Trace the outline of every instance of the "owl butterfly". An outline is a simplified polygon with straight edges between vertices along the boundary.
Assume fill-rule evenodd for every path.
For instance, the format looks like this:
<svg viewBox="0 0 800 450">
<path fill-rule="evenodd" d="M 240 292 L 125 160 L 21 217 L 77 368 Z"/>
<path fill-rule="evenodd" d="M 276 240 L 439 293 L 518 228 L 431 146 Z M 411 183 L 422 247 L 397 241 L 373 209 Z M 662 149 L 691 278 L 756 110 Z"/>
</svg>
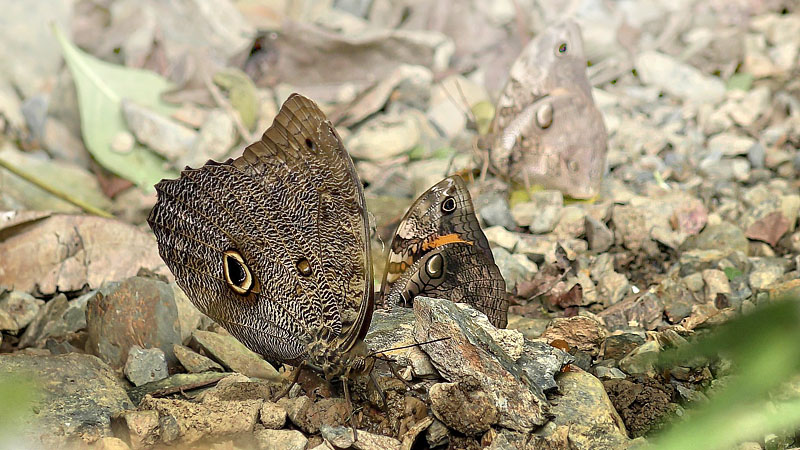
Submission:
<svg viewBox="0 0 800 450">
<path fill-rule="evenodd" d="M 397 304 L 408 307 L 418 295 L 431 296 L 469 304 L 485 314 L 496 327 L 503 328 L 507 325 L 508 303 L 505 288 L 505 282 L 494 260 L 490 247 L 475 215 L 470 195 L 461 176 L 451 176 L 434 185 L 414 202 L 401 221 L 391 243 L 388 255 L 380 296 L 385 306 Z"/>
<path fill-rule="evenodd" d="M 568 21 L 548 29 L 529 42 L 510 70 L 509 79 L 498 100 L 494 119 L 490 129 L 489 156 L 492 166 L 501 175 L 527 187 L 534 183 L 557 189 L 575 198 L 591 198 L 598 193 L 605 169 L 607 148 L 607 134 L 601 113 L 595 106 L 586 72 L 586 62 L 580 30 L 576 23 Z"/>
<path fill-rule="evenodd" d="M 179 179 L 161 181 L 156 186 L 158 200 L 148 219 L 156 237 L 160 254 L 191 301 L 198 309 L 216 321 L 247 347 L 270 360 L 295 365 L 305 365 L 323 373 L 327 379 L 350 377 L 370 370 L 372 360 L 363 341 L 373 313 L 373 281 L 366 206 L 361 182 L 337 132 L 314 102 L 296 93 L 288 98 L 261 139 L 246 148 L 242 156 L 220 163 L 210 161 L 200 168 L 183 170 Z"/>
</svg>

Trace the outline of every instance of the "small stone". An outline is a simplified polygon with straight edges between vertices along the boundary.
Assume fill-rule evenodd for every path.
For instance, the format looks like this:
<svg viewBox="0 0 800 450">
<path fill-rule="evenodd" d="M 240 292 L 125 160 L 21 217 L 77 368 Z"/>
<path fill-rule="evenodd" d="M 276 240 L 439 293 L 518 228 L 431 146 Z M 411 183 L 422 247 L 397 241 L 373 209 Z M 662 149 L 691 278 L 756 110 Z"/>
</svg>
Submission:
<svg viewBox="0 0 800 450">
<path fill-rule="evenodd" d="M 130 443 L 132 448 L 137 449 L 153 446 L 158 442 L 160 437 L 159 430 L 159 415 L 157 411 L 150 410 L 136 411 L 126 411 L 114 419 L 113 425 L 116 433 L 124 437 Z"/>
<path fill-rule="evenodd" d="M 630 288 L 630 284 L 626 276 L 623 274 L 611 271 L 599 278 L 597 285 L 597 294 L 598 298 L 603 305 L 607 307 L 616 304 L 623 298 Z"/>
<path fill-rule="evenodd" d="M 604 340 L 602 350 L 602 355 L 604 359 L 620 360 L 626 355 L 646 342 L 645 341 L 644 337 L 638 334 L 630 333 L 622 333 L 609 336 Z"/>
<path fill-rule="evenodd" d="M 600 379 L 623 379 L 627 378 L 627 375 L 619 369 L 614 367 L 597 366 L 594 370 L 595 370 L 595 375 Z"/>
<path fill-rule="evenodd" d="M 570 349 L 576 348 L 589 354 L 595 356 L 599 354 L 601 345 L 607 334 L 606 330 L 601 323 L 592 318 L 584 316 L 576 316 L 567 318 L 554 318 L 540 337 L 550 342 L 556 340 L 563 340 L 569 345 Z"/>
<path fill-rule="evenodd" d="M 15 333 L 28 326 L 35 318 L 39 310 L 45 303 L 45 302 L 32 296 L 27 293 L 19 291 L 11 291 L 0 296 L 0 330 Z"/>
<path fill-rule="evenodd" d="M 224 372 L 224 369 L 219 364 L 208 358 L 195 352 L 187 347 L 181 345 L 175 344 L 173 350 L 178 360 L 188 373 L 200 373 L 210 371 Z"/>
<path fill-rule="evenodd" d="M 491 249 L 495 261 L 506 283 L 506 289 L 511 292 L 515 292 L 517 285 L 522 282 L 532 279 L 534 274 L 538 271 L 538 266 L 524 255 L 518 254 L 511 254 L 504 248 L 500 247 L 496 247 Z"/>
<path fill-rule="evenodd" d="M 698 103 L 713 103 L 722 99 L 725 94 L 725 85 L 719 78 L 705 75 L 695 68 L 672 57 L 656 51 L 651 50 L 640 53 L 637 57 L 635 63 L 636 70 L 639 76 L 645 84 L 655 86 L 672 95 L 682 99 Z"/>
<path fill-rule="evenodd" d="M 702 277 L 705 283 L 705 297 L 706 301 L 714 301 L 719 293 L 727 295 L 732 293 L 731 287 L 727 275 L 721 270 L 707 269 L 702 272 Z"/>
<path fill-rule="evenodd" d="M 44 341 L 48 338 L 61 338 L 87 327 L 86 318 L 87 301 L 96 293 L 93 291 L 69 301 L 64 294 L 60 294 L 51 299 L 40 308 L 35 317 L 22 334 L 19 344 L 20 348 L 28 347 Z"/>
<path fill-rule="evenodd" d="M 637 297 L 630 296 L 598 313 L 598 316 L 604 320 L 606 327 L 609 331 L 614 331 L 624 329 L 630 326 L 639 326 L 649 330 L 654 330 L 657 326 L 661 324 L 664 312 L 664 303 L 659 297 L 649 292 Z"/>
<path fill-rule="evenodd" d="M 432 448 L 441 446 L 445 445 L 448 441 L 449 437 L 449 431 L 445 425 L 441 422 L 435 419 L 426 432 L 426 441 L 429 447 Z"/>
<path fill-rule="evenodd" d="M 238 135 L 233 120 L 227 112 L 221 109 L 213 109 L 208 114 L 196 137 L 192 143 L 190 151 L 182 156 L 177 156 L 176 166 L 181 167 L 185 166 L 198 167 L 210 160 L 221 160 L 229 151 L 235 143 Z"/>
<path fill-rule="evenodd" d="M 683 282 L 690 291 L 695 292 L 699 292 L 704 289 L 705 283 L 701 272 L 696 272 L 682 278 Z"/>
<path fill-rule="evenodd" d="M 783 274 L 784 270 L 782 263 L 771 258 L 753 258 L 753 267 L 748 277 L 748 279 L 751 289 L 755 291 L 768 288 L 769 286 L 778 281 Z"/>
<path fill-rule="evenodd" d="M 282 378 L 274 368 L 260 356 L 248 349 L 240 342 L 232 336 L 201 330 L 196 330 L 192 335 L 195 342 L 209 355 L 229 369 L 247 376 L 271 380 L 282 380 Z"/>
<path fill-rule="evenodd" d="M 589 249 L 594 252 L 601 253 L 606 251 L 614 244 L 614 236 L 612 231 L 602 222 L 586 214 L 584 225 L 586 239 L 589 245 Z"/>
<path fill-rule="evenodd" d="M 132 151 L 134 147 L 135 142 L 135 138 L 130 132 L 126 131 L 122 131 L 117 133 L 113 136 L 109 146 L 112 151 L 116 153 L 122 154 L 126 154 Z"/>
<path fill-rule="evenodd" d="M 687 239 L 683 244 L 682 248 L 694 250 L 713 250 L 722 253 L 723 257 L 735 251 L 737 251 L 747 254 L 749 245 L 742 229 L 728 222 L 722 222 L 716 225 L 709 225 L 700 233 Z"/>
<path fill-rule="evenodd" d="M 136 136 L 136 140 L 144 144 L 150 149 L 158 153 L 173 162 L 185 156 L 189 153 L 198 134 L 197 132 L 147 108 L 125 99 L 122 99 L 121 109 L 129 130 Z"/>
<path fill-rule="evenodd" d="M 175 302 L 177 308 L 180 326 L 181 343 L 189 343 L 193 332 L 200 327 L 204 320 L 210 322 L 210 319 L 201 312 L 191 302 L 184 292 L 177 284 L 173 282 L 169 284 L 172 289 Z"/>
<path fill-rule="evenodd" d="M 656 362 L 657 356 L 660 349 L 658 342 L 654 341 L 648 341 L 628 354 L 619 361 L 619 368 L 629 375 L 634 375 L 645 374 L 651 377 L 655 375 L 654 363 Z"/>
<path fill-rule="evenodd" d="M 733 156 L 746 155 L 751 147 L 755 145 L 757 141 L 752 138 L 744 136 L 740 136 L 732 133 L 721 133 L 714 136 L 708 140 L 708 151 L 717 151 L 726 156 Z"/>
<path fill-rule="evenodd" d="M 414 114 L 379 114 L 360 126 L 350 137 L 345 139 L 348 150 L 353 158 L 365 159 L 373 161 L 385 161 L 409 151 L 421 140 L 421 131 L 418 119 Z"/>
<path fill-rule="evenodd" d="M 584 226 L 585 222 L 585 212 L 583 208 L 573 205 L 563 207 L 560 211 L 557 224 L 553 231 L 560 238 L 577 238 L 577 237 L 585 234 L 585 230 Z"/>
<path fill-rule="evenodd" d="M 260 410 L 260 422 L 268 429 L 281 429 L 286 422 L 287 414 L 286 410 L 280 405 L 276 403 L 265 401 Z"/>
<path fill-rule="evenodd" d="M 624 448 L 629 440 L 622 420 L 612 404 L 601 382 L 597 378 L 586 372 L 578 369 L 563 373 L 558 379 L 559 390 L 560 394 L 558 402 L 552 405 L 549 413 L 553 416 L 552 424 L 545 427 L 542 434 L 546 436 L 552 433 L 562 426 L 570 428 L 567 448 L 591 449 L 598 448 Z"/>
<path fill-rule="evenodd" d="M 265 429 L 257 431 L 255 435 L 258 447 L 257 448 L 264 450 L 278 449 L 283 450 L 305 450 L 308 440 L 302 433 L 296 430 Z"/>
<path fill-rule="evenodd" d="M 478 436 L 490 428 L 497 420 L 497 410 L 485 392 L 481 391 L 477 384 L 467 386 L 468 383 L 436 383 L 429 390 L 431 408 L 436 417 L 451 429 L 469 436 Z"/>
<path fill-rule="evenodd" d="M 160 349 L 156 348 L 144 349 L 134 344 L 129 350 L 127 360 L 124 367 L 124 372 L 126 376 L 136 387 L 149 382 L 165 379 L 168 375 L 168 371 L 166 359 L 164 352 Z"/>
<path fill-rule="evenodd" d="M 327 398 L 314 402 L 306 396 L 301 396 L 294 399 L 280 399 L 278 404 L 284 407 L 291 422 L 306 433 L 315 434 L 319 432 L 320 428 L 323 424 L 331 426 L 343 426 L 347 424 L 350 413 L 350 408 L 344 398 Z"/>
</svg>

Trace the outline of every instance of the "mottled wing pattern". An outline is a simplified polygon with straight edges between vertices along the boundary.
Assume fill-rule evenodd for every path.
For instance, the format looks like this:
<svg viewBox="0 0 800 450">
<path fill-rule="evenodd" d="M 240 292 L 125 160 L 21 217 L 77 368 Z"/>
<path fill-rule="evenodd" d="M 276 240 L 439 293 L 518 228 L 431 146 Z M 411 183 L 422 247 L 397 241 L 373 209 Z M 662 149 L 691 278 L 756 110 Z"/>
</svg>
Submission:
<svg viewBox="0 0 800 450">
<path fill-rule="evenodd" d="M 314 102 L 294 93 L 282 106 L 272 125 L 259 141 L 247 147 L 241 157 L 221 163 L 210 162 L 198 169 L 186 169 L 177 180 L 163 180 L 156 185 L 158 200 L 148 220 L 155 233 L 161 255 L 192 302 L 252 350 L 270 359 L 296 364 L 307 358 L 307 347 L 311 342 L 328 341 L 338 351 L 346 351 L 365 333 L 371 319 L 373 294 L 367 215 L 363 191 L 352 162 L 335 130 Z M 224 252 L 237 252 L 254 277 L 252 288 L 244 294 L 234 292 L 226 281 Z"/>
<path fill-rule="evenodd" d="M 387 259 L 381 289 L 381 297 L 388 291 L 392 284 L 410 267 L 427 252 L 447 243 L 459 241 L 472 242 L 491 258 L 491 249 L 477 219 L 469 192 L 462 178 L 456 175 L 446 178 L 430 188 L 416 199 L 401 220 L 392 240 Z M 452 199 L 455 209 L 448 213 L 443 210 L 443 202 L 448 199 Z"/>
<path fill-rule="evenodd" d="M 499 328 L 505 328 L 507 324 L 508 301 L 503 278 L 493 259 L 488 258 L 477 246 L 464 243 L 453 243 L 444 245 L 425 255 L 414 263 L 391 287 L 385 301 L 406 306 L 411 305 L 415 296 L 422 295 L 439 298 L 446 298 L 455 302 L 471 304 L 475 309 L 484 313 L 492 324 Z M 431 261 L 439 257 L 443 267 L 440 274 L 429 269 Z"/>
<path fill-rule="evenodd" d="M 460 176 L 451 176 L 431 187 L 414 202 L 401 221 L 391 243 L 381 289 L 381 296 L 384 306 L 399 304 L 408 306 L 416 295 L 436 296 L 470 304 L 487 313 L 495 324 L 505 326 L 508 305 L 505 293 L 505 283 L 496 265 L 488 242 L 480 226 L 466 185 Z M 441 255 L 448 270 L 445 277 L 424 282 L 419 277 L 425 277 L 425 263 L 433 253 Z"/>
<path fill-rule="evenodd" d="M 596 195 L 604 172 L 607 147 L 607 135 L 602 116 L 593 101 L 590 84 L 586 74 L 586 61 L 579 27 L 571 20 L 547 29 L 529 43 L 511 67 L 508 81 L 497 102 L 496 113 L 491 129 L 490 158 L 493 167 L 501 174 L 519 183 L 538 183 L 561 190 L 577 198 L 587 198 Z"/>
</svg>

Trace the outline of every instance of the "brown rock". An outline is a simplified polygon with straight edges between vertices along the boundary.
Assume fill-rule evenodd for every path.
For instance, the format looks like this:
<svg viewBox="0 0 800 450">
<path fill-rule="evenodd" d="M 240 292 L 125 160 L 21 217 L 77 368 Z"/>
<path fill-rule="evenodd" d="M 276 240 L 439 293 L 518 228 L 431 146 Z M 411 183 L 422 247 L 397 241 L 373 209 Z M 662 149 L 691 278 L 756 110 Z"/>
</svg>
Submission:
<svg viewBox="0 0 800 450">
<path fill-rule="evenodd" d="M 662 318 L 664 311 L 664 306 L 662 300 L 654 294 L 648 292 L 639 297 L 629 297 L 599 313 L 598 316 L 604 319 L 607 327 L 610 331 L 626 328 L 631 321 L 648 330 L 653 330 L 662 322 Z"/>
<path fill-rule="evenodd" d="M 632 437 L 642 436 L 661 427 L 670 412 L 674 411 L 677 405 L 669 402 L 674 395 L 673 388 L 668 384 L 663 384 L 652 378 L 643 377 L 635 381 L 622 379 L 615 379 L 602 382 L 611 400 L 623 420 Z"/>
<path fill-rule="evenodd" d="M 182 345 L 176 344 L 173 347 L 174 354 L 183 367 L 190 373 L 200 373 L 210 371 L 215 371 L 222 372 L 224 370 L 219 364 L 208 358 Z"/>
<path fill-rule="evenodd" d="M 554 318 L 540 337 L 550 342 L 559 339 L 563 340 L 569 345 L 570 349 L 575 348 L 595 356 L 599 355 L 600 347 L 607 334 L 603 325 L 596 320 L 592 318 L 584 316 L 576 316 L 568 318 Z"/>
<path fill-rule="evenodd" d="M 132 277 L 120 283 L 111 283 L 105 286 L 88 302 L 86 315 L 88 336 L 86 349 L 98 356 L 114 368 L 121 368 L 125 363 L 131 345 L 137 345 L 147 348 L 160 348 L 165 354 L 169 366 L 174 367 L 177 363 L 173 350 L 173 344 L 180 343 L 180 327 L 172 290 L 168 284 L 154 279 L 138 277 Z"/>
<path fill-rule="evenodd" d="M 487 431 L 497 420 L 497 409 L 486 393 L 480 390 L 480 384 L 476 382 L 462 382 L 460 383 L 437 383 L 430 388 L 429 393 L 431 408 L 435 416 L 450 428 L 460 433 L 470 436 L 478 436 Z"/>
<path fill-rule="evenodd" d="M 157 411 L 160 417 L 170 416 L 174 418 L 177 424 L 180 441 L 185 444 L 191 444 L 206 436 L 213 436 L 230 433 L 249 432 L 254 429 L 263 400 L 224 401 L 209 403 L 195 403 L 183 400 L 154 398 L 147 395 L 140 405 L 140 410 L 151 409 Z"/>
<path fill-rule="evenodd" d="M 777 243 L 784 234 L 789 231 L 791 223 L 783 215 L 780 211 L 775 211 L 762 218 L 757 220 L 746 229 L 745 236 L 750 239 L 759 240 L 768 243 L 771 247 L 775 247 Z"/>
<path fill-rule="evenodd" d="M 344 399 L 340 398 L 327 398 L 314 402 L 306 396 L 301 396 L 294 399 L 281 398 L 277 403 L 285 409 L 290 420 L 298 427 L 305 432 L 310 434 L 314 434 L 318 433 L 322 424 L 333 426 L 347 425 L 350 414 L 350 407 Z"/>
<path fill-rule="evenodd" d="M 259 416 L 260 416 L 260 420 L 266 429 L 281 429 L 286 422 L 287 414 L 286 410 L 280 405 L 269 401 L 265 401 L 261 408 Z"/>
<path fill-rule="evenodd" d="M 114 419 L 112 425 L 116 435 L 124 437 L 130 444 L 133 449 L 143 448 L 152 446 L 158 442 L 160 437 L 159 430 L 159 416 L 158 411 L 148 410 L 142 411 L 126 411 Z"/>
<path fill-rule="evenodd" d="M 260 356 L 250 350 L 232 336 L 207 331 L 197 330 L 192 335 L 194 341 L 209 355 L 224 366 L 229 369 L 247 376 L 272 380 L 281 382 L 282 378 L 274 368 Z"/>
</svg>

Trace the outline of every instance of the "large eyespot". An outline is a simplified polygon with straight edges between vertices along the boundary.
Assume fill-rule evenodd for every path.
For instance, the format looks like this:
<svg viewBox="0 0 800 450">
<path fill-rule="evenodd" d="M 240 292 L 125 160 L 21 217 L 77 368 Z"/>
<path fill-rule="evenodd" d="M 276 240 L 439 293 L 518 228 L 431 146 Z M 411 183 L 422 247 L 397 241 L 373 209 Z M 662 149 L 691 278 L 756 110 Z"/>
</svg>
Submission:
<svg viewBox="0 0 800 450">
<path fill-rule="evenodd" d="M 557 49 L 557 53 L 560 55 L 566 54 L 568 50 L 568 46 L 566 42 L 562 42 L 558 45 Z"/>
<path fill-rule="evenodd" d="M 302 276 L 307 277 L 311 275 L 312 271 L 311 266 L 309 262 L 306 258 L 300 258 L 296 263 L 296 267 L 298 271 Z"/>
<path fill-rule="evenodd" d="M 236 293 L 242 295 L 248 294 L 254 285 L 254 280 L 249 268 L 238 251 L 234 250 L 226 250 L 223 255 L 223 263 L 225 279 L 231 289 Z"/>
<path fill-rule="evenodd" d="M 456 207 L 456 202 L 454 198 L 451 196 L 447 196 L 441 204 L 441 209 L 443 213 L 448 214 L 449 214 L 455 211 Z"/>
<path fill-rule="evenodd" d="M 444 274 L 444 259 L 441 254 L 435 254 L 426 261 L 425 266 L 425 270 L 427 275 L 431 278 L 436 279 L 441 278 Z"/>
</svg>

